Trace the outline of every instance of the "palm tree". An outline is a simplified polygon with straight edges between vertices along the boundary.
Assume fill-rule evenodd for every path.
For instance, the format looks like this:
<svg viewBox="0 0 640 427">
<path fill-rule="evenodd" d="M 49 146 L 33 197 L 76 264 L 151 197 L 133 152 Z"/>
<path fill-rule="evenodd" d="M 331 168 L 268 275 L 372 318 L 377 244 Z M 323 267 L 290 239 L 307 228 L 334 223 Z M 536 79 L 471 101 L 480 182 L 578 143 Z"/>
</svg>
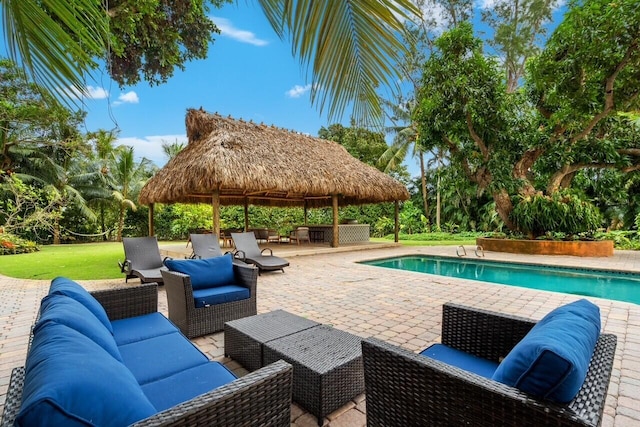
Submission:
<svg viewBox="0 0 640 427">
<path fill-rule="evenodd" d="M 404 19 L 420 15 L 412 0 L 257 0 L 278 36 L 291 39 L 293 55 L 299 58 L 302 66 L 311 71 L 312 87 L 311 100 L 322 110 L 327 105 L 330 119 L 341 116 L 349 105 L 353 105 L 353 117 L 360 123 L 373 118 L 382 119 L 382 109 L 375 89 L 382 85 L 390 85 L 398 79 L 396 65 L 405 49 L 399 34 Z M 59 93 L 62 87 L 80 93 L 86 91 L 84 81 L 97 65 L 89 52 L 109 52 L 109 19 L 102 2 L 91 0 L 0 0 L 3 16 L 4 34 L 10 56 L 20 61 L 35 81 L 54 93 Z"/>
<path fill-rule="evenodd" d="M 110 175 L 112 190 L 112 196 L 118 204 L 118 215 L 117 240 L 122 242 L 122 234 L 124 226 L 125 214 L 128 209 L 135 211 L 137 208 L 135 201 L 139 192 L 150 175 L 149 171 L 152 164 L 150 160 L 144 158 L 137 164 L 134 159 L 134 151 L 133 147 L 121 146 L 116 149 L 112 155 L 110 165 Z"/>
<path fill-rule="evenodd" d="M 185 148 L 186 144 L 178 142 L 176 138 L 176 141 L 173 143 L 163 142 L 162 147 L 164 153 L 167 157 L 170 160 L 174 158 L 177 154 Z"/>
<path fill-rule="evenodd" d="M 390 119 L 394 125 L 387 127 L 387 132 L 394 133 L 395 135 L 393 143 L 382 155 L 378 161 L 379 165 L 384 167 L 384 172 L 389 172 L 397 168 L 404 160 L 409 150 L 412 150 L 412 157 L 418 157 L 419 161 L 423 204 L 425 216 L 429 219 L 428 206 L 428 200 L 425 165 L 424 158 L 424 153 L 418 141 L 418 135 L 411 118 L 412 102 L 400 100 L 397 104 L 382 100 L 383 102 L 392 112 Z"/>
<path fill-rule="evenodd" d="M 90 204 L 98 208 L 101 231 L 104 241 L 108 240 L 108 235 L 107 227 L 105 223 L 105 214 L 108 207 L 112 206 L 114 201 L 110 196 L 109 188 L 110 178 L 109 161 L 112 157 L 115 150 L 114 145 L 117 138 L 118 132 L 113 130 L 109 131 L 101 129 L 88 135 L 87 138 L 93 141 L 95 155 L 94 168 L 100 171 L 100 177 L 106 191 L 106 197 L 99 196 L 90 200 Z"/>
</svg>

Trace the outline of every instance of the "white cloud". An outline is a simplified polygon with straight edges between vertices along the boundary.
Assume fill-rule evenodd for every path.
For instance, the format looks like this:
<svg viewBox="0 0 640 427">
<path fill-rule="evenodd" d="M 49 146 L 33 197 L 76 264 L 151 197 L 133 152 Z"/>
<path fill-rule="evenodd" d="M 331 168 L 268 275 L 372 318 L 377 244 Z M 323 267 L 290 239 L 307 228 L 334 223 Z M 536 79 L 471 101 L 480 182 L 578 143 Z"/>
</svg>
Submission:
<svg viewBox="0 0 640 427">
<path fill-rule="evenodd" d="M 120 94 L 117 101 L 114 102 L 113 105 L 119 105 L 125 103 L 130 103 L 135 104 L 139 103 L 139 99 L 137 94 L 133 91 L 128 91 L 130 92 Z"/>
<path fill-rule="evenodd" d="M 435 34 L 441 34 L 450 27 L 450 23 L 449 14 L 441 3 L 425 3 L 421 11 L 424 21 L 428 23 Z M 492 0 L 484 0 L 488 2 Z"/>
<path fill-rule="evenodd" d="M 288 97 L 293 98 L 298 98 L 302 96 L 311 90 L 312 84 L 308 84 L 304 86 L 296 85 L 292 88 L 285 92 Z"/>
<path fill-rule="evenodd" d="M 163 143 L 167 143 L 171 144 L 177 142 L 186 144 L 188 140 L 186 135 L 182 134 L 183 135 L 159 135 L 140 137 L 132 137 L 120 138 L 116 141 L 116 145 L 124 145 L 133 147 L 135 156 L 138 160 L 144 157 L 154 162 L 157 166 L 162 167 L 168 160 L 163 151 L 162 146 Z"/>
<path fill-rule="evenodd" d="M 84 93 L 82 93 L 74 87 L 69 87 L 66 91 L 62 91 L 68 96 L 75 99 L 88 99 L 95 100 L 104 99 L 109 97 L 109 92 L 101 87 L 87 86 L 84 91 Z"/>
<path fill-rule="evenodd" d="M 264 46 L 268 44 L 268 41 L 260 39 L 252 32 L 236 28 L 229 20 L 225 18 L 215 17 L 211 17 L 215 24 L 221 31 L 221 35 L 231 38 L 240 42 L 250 44 L 257 46 Z"/>
<path fill-rule="evenodd" d="M 101 87 L 87 86 L 88 97 L 91 99 L 104 99 L 108 97 L 109 96 L 109 92 L 105 90 L 105 89 Z"/>
</svg>

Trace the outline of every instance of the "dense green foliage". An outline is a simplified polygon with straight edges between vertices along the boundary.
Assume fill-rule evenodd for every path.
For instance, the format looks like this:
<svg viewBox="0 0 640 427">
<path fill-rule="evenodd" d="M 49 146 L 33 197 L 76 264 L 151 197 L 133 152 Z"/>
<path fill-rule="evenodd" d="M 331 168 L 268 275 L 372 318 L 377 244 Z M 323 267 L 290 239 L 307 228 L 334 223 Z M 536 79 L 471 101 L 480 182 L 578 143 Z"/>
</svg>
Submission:
<svg viewBox="0 0 640 427">
<path fill-rule="evenodd" d="M 33 242 L 19 237 L 9 233 L 0 232 L 0 255 L 11 255 L 16 254 L 29 253 L 37 251 L 38 249 L 37 245 Z"/>
<path fill-rule="evenodd" d="M 435 43 L 436 49 L 425 64 L 418 105 L 414 115 L 419 124 L 420 142 L 425 149 L 439 148 L 448 152 L 451 164 L 460 169 L 479 194 L 489 193 L 495 204 L 495 209 L 505 226 L 514 231 L 523 231 L 523 214 L 515 214 L 522 220 L 516 224 L 512 213 L 518 202 L 539 193 L 551 197 L 560 190 L 572 188 L 580 190 L 580 176 L 595 176 L 593 171 L 612 169 L 628 174 L 640 169 L 640 152 L 636 132 L 627 115 L 639 108 L 640 74 L 640 10 L 633 0 L 612 3 L 606 0 L 570 1 L 564 20 L 552 35 L 540 54 L 528 60 L 523 87 L 510 92 L 502 66 L 496 59 L 484 53 L 482 41 L 474 36 L 472 26 L 466 22 L 445 33 Z M 584 225 L 592 231 L 601 222 L 588 220 Z M 545 226 L 567 222 L 560 217 Z M 563 208 L 550 211 L 562 216 Z M 576 230 L 581 227 L 567 226 L 566 230 Z M 585 190 L 573 193 L 589 195 Z M 519 212 L 527 212 L 524 204 Z"/>
</svg>

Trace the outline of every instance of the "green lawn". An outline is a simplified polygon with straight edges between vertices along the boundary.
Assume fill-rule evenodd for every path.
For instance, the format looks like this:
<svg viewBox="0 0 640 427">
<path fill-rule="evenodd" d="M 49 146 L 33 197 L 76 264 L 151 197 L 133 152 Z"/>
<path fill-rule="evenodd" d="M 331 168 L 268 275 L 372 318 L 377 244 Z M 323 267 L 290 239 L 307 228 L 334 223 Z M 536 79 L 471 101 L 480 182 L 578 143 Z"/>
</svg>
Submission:
<svg viewBox="0 0 640 427">
<path fill-rule="evenodd" d="M 38 252 L 24 254 L 0 256 L 0 275 L 17 278 L 50 280 L 58 276 L 62 276 L 77 280 L 116 279 L 124 277 L 118 266 L 118 261 L 124 260 L 124 255 L 122 243 L 118 242 L 53 245 L 41 246 Z M 466 245 L 475 245 L 475 238 L 462 237 L 458 240 L 402 240 L 401 244 L 409 246 Z M 381 238 L 372 238 L 371 241 L 384 242 L 389 242 L 389 239 Z"/>
<path fill-rule="evenodd" d="M 43 245 L 38 252 L 24 254 L 0 256 L 0 274 L 11 277 L 30 279 L 45 279 L 49 280 L 58 276 L 63 276 L 78 280 L 105 279 L 124 278 L 118 266 L 118 261 L 124 260 L 123 244 L 119 242 L 106 242 L 104 243 L 70 244 L 62 245 Z"/>
</svg>

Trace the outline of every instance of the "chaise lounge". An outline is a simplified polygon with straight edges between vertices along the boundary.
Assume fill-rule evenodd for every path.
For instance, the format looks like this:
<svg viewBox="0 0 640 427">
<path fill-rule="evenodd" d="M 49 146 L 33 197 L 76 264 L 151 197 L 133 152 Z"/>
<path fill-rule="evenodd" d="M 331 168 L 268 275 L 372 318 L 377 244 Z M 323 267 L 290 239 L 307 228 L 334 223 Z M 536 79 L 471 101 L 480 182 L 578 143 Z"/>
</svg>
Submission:
<svg viewBox="0 0 640 427">
<path fill-rule="evenodd" d="M 157 311 L 158 294 L 156 284 L 151 284 L 89 293 L 76 283 L 66 278 L 57 278 L 52 283 L 48 297 L 43 298 L 38 322 L 34 325 L 25 367 L 13 369 L 4 407 L 2 426 L 120 426 L 131 425 L 142 426 L 179 425 L 200 426 L 223 425 L 252 425 L 289 426 L 292 385 L 292 367 L 281 360 L 238 379 L 224 365 L 211 361 L 196 347 L 165 317 Z"/>
<path fill-rule="evenodd" d="M 162 283 L 161 270 L 166 270 L 161 257 L 157 240 L 155 236 L 143 237 L 123 238 L 123 244 L 125 256 L 125 260 L 119 264 L 122 273 L 126 274 L 125 283 L 131 278 L 139 278 L 142 283 L 152 283 L 150 282 Z"/>
<path fill-rule="evenodd" d="M 410 426 L 426 425 L 433 426 L 468 425 L 479 426 L 600 426 L 611 374 L 617 338 L 613 334 L 600 334 L 599 310 L 589 307 L 585 299 L 554 310 L 539 322 L 448 303 L 443 306 L 442 323 L 442 343 L 417 354 L 374 338 L 365 339 L 362 343 L 367 404 L 367 426 L 405 425 Z"/>
<path fill-rule="evenodd" d="M 284 267 L 290 266 L 287 260 L 273 255 L 273 251 L 269 248 L 265 248 L 261 251 L 259 247 L 255 236 L 253 232 L 246 232 L 244 233 L 232 233 L 232 237 L 236 248 L 235 257 L 247 263 L 253 264 L 257 266 L 260 274 L 263 271 L 270 271 L 281 270 L 284 274 Z M 270 255 L 263 255 L 268 250 Z"/>
</svg>

